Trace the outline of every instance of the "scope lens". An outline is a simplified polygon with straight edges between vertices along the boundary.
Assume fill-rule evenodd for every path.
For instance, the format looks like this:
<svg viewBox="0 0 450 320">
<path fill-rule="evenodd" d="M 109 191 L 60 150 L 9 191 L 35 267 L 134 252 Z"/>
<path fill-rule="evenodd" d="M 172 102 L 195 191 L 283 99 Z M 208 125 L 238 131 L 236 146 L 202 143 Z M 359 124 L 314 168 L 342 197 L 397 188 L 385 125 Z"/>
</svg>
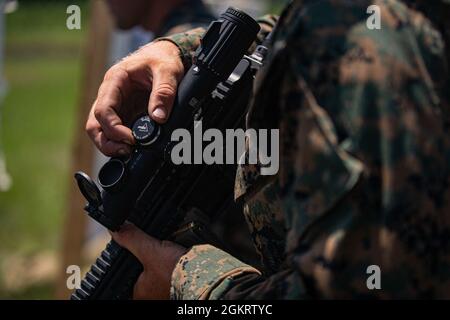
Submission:
<svg viewBox="0 0 450 320">
<path fill-rule="evenodd" d="M 254 34 L 259 32 L 260 28 L 259 24 L 250 16 L 244 12 L 238 9 L 233 7 L 229 7 L 226 12 L 221 15 L 222 18 L 231 19 L 229 20 L 235 21 L 234 22 L 242 25 L 240 31 L 245 32 L 249 32 L 250 34 Z"/>
<path fill-rule="evenodd" d="M 108 190 L 118 186 L 124 177 L 125 171 L 125 164 L 120 160 L 116 159 L 112 159 L 105 164 L 100 171 L 98 177 L 98 181 L 100 185 L 103 189 Z"/>
<path fill-rule="evenodd" d="M 225 13 L 220 16 L 219 20 L 213 22 L 202 40 L 201 46 L 197 49 L 195 58 L 196 60 L 196 65 L 207 69 L 223 80 L 227 78 L 242 58 L 255 39 L 260 29 L 259 25 L 252 17 L 237 9 L 230 7 Z"/>
</svg>

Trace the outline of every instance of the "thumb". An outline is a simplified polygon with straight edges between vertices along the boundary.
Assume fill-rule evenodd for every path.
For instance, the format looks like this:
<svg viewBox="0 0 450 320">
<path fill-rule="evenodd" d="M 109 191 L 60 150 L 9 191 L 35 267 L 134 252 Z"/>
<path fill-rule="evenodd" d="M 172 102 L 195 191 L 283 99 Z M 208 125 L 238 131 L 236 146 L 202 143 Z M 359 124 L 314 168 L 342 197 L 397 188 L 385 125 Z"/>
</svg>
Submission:
<svg viewBox="0 0 450 320">
<path fill-rule="evenodd" d="M 158 123 L 165 123 L 169 117 L 171 111 L 175 100 L 178 84 L 177 76 L 169 66 L 156 69 L 153 73 L 152 90 L 150 97 L 148 109 L 150 117 Z"/>
<path fill-rule="evenodd" d="M 147 261 L 155 254 L 157 250 L 160 245 L 160 241 L 148 235 L 134 225 L 129 223 L 127 223 L 122 226 L 120 230 L 116 232 L 111 232 L 112 238 L 121 246 L 129 251 L 145 266 Z"/>
</svg>

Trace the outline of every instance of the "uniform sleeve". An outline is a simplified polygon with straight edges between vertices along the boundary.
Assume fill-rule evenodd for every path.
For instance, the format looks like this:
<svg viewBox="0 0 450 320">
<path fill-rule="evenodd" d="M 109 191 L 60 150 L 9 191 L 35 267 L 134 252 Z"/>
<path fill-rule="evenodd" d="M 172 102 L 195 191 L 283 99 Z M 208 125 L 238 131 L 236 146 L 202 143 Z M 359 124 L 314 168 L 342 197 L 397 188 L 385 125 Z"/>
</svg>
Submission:
<svg viewBox="0 0 450 320">
<path fill-rule="evenodd" d="M 155 41 L 169 41 L 177 45 L 180 50 L 181 57 L 186 70 L 188 70 L 192 64 L 195 53 L 200 44 L 202 38 L 206 31 L 206 28 L 195 28 L 197 29 L 190 30 L 186 32 L 176 34 L 171 36 L 159 38 Z M 250 47 L 249 52 L 252 52 L 257 45 L 261 44 L 274 27 L 278 19 L 278 17 L 274 15 L 266 15 L 256 20 L 261 25 L 261 29 L 256 40 L 254 44 Z"/>
<path fill-rule="evenodd" d="M 194 300 L 217 299 L 221 298 L 228 289 L 235 284 L 236 280 L 245 275 L 249 275 L 260 276 L 261 274 L 258 270 L 242 262 L 223 251 L 210 245 L 199 245 L 192 248 L 180 259 L 172 275 L 171 298 L 178 300 Z"/>
</svg>

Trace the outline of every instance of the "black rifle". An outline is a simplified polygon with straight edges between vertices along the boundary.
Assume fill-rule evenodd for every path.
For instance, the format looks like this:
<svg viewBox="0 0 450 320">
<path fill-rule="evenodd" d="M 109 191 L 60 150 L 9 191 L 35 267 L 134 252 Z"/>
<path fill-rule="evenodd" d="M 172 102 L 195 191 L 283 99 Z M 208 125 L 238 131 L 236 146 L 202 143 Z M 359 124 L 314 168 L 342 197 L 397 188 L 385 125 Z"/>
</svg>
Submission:
<svg viewBox="0 0 450 320">
<path fill-rule="evenodd" d="M 203 128 L 217 128 L 223 132 L 227 129 L 242 127 L 256 72 L 261 66 L 268 49 L 261 44 L 251 56 L 244 56 L 261 28 L 251 17 L 236 9 L 230 8 L 210 25 L 195 56 L 194 63 L 179 85 L 176 101 L 171 116 L 166 124 L 159 126 L 147 116 L 139 118 L 131 128 L 138 145 L 128 159 L 112 158 L 100 169 L 98 181 L 103 191 L 85 174 L 81 172 L 75 174 L 80 190 L 89 202 L 85 209 L 91 217 L 109 229 L 116 231 L 127 219 L 148 234 L 160 239 L 172 239 L 186 246 L 193 245 L 195 236 L 203 237 L 207 232 L 203 225 L 192 221 L 180 229 L 180 225 L 188 221 L 187 217 L 198 212 L 218 215 L 223 212 L 236 209 L 233 194 L 236 165 L 174 165 L 170 156 L 172 147 L 171 134 L 175 129 L 184 128 L 192 133 L 194 120 L 202 121 Z M 72 294 L 71 299 L 76 300 L 99 299 L 130 299 L 136 281 L 142 270 L 142 265 L 130 252 L 111 241 L 81 282 L 81 287 Z M 212 235 L 207 241 L 215 241 Z"/>
</svg>

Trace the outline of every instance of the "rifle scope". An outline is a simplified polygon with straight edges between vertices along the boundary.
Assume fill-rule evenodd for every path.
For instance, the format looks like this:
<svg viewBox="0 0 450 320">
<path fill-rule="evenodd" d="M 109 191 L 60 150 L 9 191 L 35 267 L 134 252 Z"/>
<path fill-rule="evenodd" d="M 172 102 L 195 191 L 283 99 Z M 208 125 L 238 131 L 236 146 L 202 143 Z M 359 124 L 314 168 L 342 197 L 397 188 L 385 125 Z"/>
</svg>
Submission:
<svg viewBox="0 0 450 320">
<path fill-rule="evenodd" d="M 243 12 L 234 8 L 230 8 L 216 21 L 212 22 L 202 40 L 200 46 L 196 52 L 193 65 L 188 71 L 179 86 L 173 110 L 166 124 L 160 126 L 147 115 L 138 119 L 131 128 L 137 144 L 129 158 L 112 158 L 102 167 L 98 175 L 98 182 L 104 191 L 100 192 L 97 186 L 86 174 L 79 172 L 75 174 L 80 190 L 88 202 L 85 209 L 91 217 L 112 231 L 117 231 L 132 211 L 136 202 L 153 176 L 170 153 L 172 131 L 179 128 L 188 128 L 192 125 L 193 117 L 200 107 L 204 99 L 209 96 L 219 83 L 227 79 L 251 45 L 260 29 L 259 25 L 249 16 Z"/>
</svg>

